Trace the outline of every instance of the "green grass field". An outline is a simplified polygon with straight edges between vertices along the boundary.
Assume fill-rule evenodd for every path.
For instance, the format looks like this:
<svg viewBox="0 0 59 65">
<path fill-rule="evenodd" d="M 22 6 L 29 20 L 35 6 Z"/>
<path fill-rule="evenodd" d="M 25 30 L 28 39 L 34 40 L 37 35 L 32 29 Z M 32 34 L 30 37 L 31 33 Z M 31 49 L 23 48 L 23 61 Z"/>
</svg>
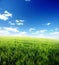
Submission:
<svg viewBox="0 0 59 65">
<path fill-rule="evenodd" d="M 35 38 L 21 37 L 0 37 L 0 65 L 59 65 L 59 40 L 47 39 L 39 38 Z"/>
</svg>

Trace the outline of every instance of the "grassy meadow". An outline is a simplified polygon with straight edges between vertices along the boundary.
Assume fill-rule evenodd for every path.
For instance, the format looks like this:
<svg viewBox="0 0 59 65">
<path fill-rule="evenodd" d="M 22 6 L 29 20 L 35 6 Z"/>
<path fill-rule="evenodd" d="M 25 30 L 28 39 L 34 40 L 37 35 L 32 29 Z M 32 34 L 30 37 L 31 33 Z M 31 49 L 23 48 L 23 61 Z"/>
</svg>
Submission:
<svg viewBox="0 0 59 65">
<path fill-rule="evenodd" d="M 59 40 L 51 39 L 37 38 L 22 37 L 0 37 L 0 65 L 59 65 Z"/>
</svg>

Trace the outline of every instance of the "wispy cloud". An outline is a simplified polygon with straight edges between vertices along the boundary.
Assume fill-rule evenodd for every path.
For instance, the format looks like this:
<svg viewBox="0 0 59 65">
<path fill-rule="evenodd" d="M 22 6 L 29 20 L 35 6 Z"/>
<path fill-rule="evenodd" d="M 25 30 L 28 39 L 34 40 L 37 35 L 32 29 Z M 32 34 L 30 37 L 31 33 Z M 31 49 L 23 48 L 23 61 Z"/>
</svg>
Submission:
<svg viewBox="0 0 59 65">
<path fill-rule="evenodd" d="M 59 29 L 57 28 L 55 28 L 55 31 L 58 31 Z"/>
<path fill-rule="evenodd" d="M 43 33 L 44 33 L 48 31 L 49 30 L 41 30 L 38 32 Z"/>
<path fill-rule="evenodd" d="M 10 26 L 11 25 L 15 25 L 16 24 L 11 21 L 9 21 Z"/>
<path fill-rule="evenodd" d="M 17 25 L 25 25 L 22 23 L 17 23 Z"/>
<path fill-rule="evenodd" d="M 9 17 L 12 17 L 12 14 L 6 10 L 5 10 L 3 14 L 0 13 L 0 20 L 4 20 L 5 21 L 9 19 Z"/>
<path fill-rule="evenodd" d="M 35 30 L 35 28 L 30 28 L 29 31 L 30 32 Z"/>
<path fill-rule="evenodd" d="M 44 33 L 47 33 L 48 30 L 38 30 L 36 31 L 32 33 L 31 33 L 33 37 L 45 38 L 48 36 Z"/>
<path fill-rule="evenodd" d="M 41 25 L 45 25 L 48 26 L 52 24 L 48 22 L 49 23 L 43 24 Z"/>
<path fill-rule="evenodd" d="M 15 20 L 16 24 L 19 25 L 24 25 L 24 20 Z"/>
<path fill-rule="evenodd" d="M 22 22 L 23 24 L 24 20 L 16 20 L 17 24 L 18 23 Z"/>
<path fill-rule="evenodd" d="M 37 34 L 41 34 L 47 32 L 49 30 L 39 30 L 37 31 L 31 34 L 39 35 Z"/>
<path fill-rule="evenodd" d="M 52 24 L 50 23 L 45 24 L 48 25 L 48 26 Z"/>
<path fill-rule="evenodd" d="M 12 25 L 24 25 L 24 20 L 16 20 L 12 21 L 9 21 L 9 24 Z"/>
</svg>

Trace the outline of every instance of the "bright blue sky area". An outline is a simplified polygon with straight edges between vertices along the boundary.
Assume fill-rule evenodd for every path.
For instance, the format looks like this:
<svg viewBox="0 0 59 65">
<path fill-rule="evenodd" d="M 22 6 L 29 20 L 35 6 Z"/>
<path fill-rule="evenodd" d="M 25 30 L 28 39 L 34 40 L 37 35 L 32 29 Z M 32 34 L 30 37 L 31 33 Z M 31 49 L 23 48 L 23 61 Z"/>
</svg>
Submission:
<svg viewBox="0 0 59 65">
<path fill-rule="evenodd" d="M 0 35 L 2 35 L 3 30 L 4 31 L 8 31 L 10 35 L 11 34 L 15 31 L 13 31 L 9 30 L 9 32 L 6 28 L 12 29 L 16 29 L 20 32 L 15 32 L 18 33 L 22 34 L 22 32 L 25 36 L 25 34 L 28 35 L 35 36 L 39 36 L 39 38 L 41 34 L 43 38 L 43 36 L 45 36 L 49 37 L 50 36 L 53 34 L 56 34 L 52 36 L 56 36 L 56 38 L 59 34 L 59 1 L 57 0 L 0 0 L 0 25 L 1 31 L 2 31 Z M 8 19 L 3 19 L 6 18 L 2 16 L 4 16 L 3 14 L 5 14 L 6 17 L 6 15 L 7 14 L 9 14 L 9 16 L 7 16 Z M 6 13 L 5 12 L 6 10 L 8 12 Z M 37 32 L 39 33 L 36 33 Z"/>
</svg>

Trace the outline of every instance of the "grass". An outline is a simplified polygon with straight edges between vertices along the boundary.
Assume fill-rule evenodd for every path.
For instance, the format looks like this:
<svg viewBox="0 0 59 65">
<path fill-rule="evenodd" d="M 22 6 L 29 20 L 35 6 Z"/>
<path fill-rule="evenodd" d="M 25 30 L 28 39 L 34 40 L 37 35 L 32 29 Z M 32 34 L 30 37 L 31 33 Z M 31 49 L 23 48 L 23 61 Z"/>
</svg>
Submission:
<svg viewBox="0 0 59 65">
<path fill-rule="evenodd" d="M 0 65 L 59 65 L 59 40 L 47 39 L 40 38 L 39 40 L 39 38 L 35 38 L 23 37 L 0 37 Z"/>
</svg>

